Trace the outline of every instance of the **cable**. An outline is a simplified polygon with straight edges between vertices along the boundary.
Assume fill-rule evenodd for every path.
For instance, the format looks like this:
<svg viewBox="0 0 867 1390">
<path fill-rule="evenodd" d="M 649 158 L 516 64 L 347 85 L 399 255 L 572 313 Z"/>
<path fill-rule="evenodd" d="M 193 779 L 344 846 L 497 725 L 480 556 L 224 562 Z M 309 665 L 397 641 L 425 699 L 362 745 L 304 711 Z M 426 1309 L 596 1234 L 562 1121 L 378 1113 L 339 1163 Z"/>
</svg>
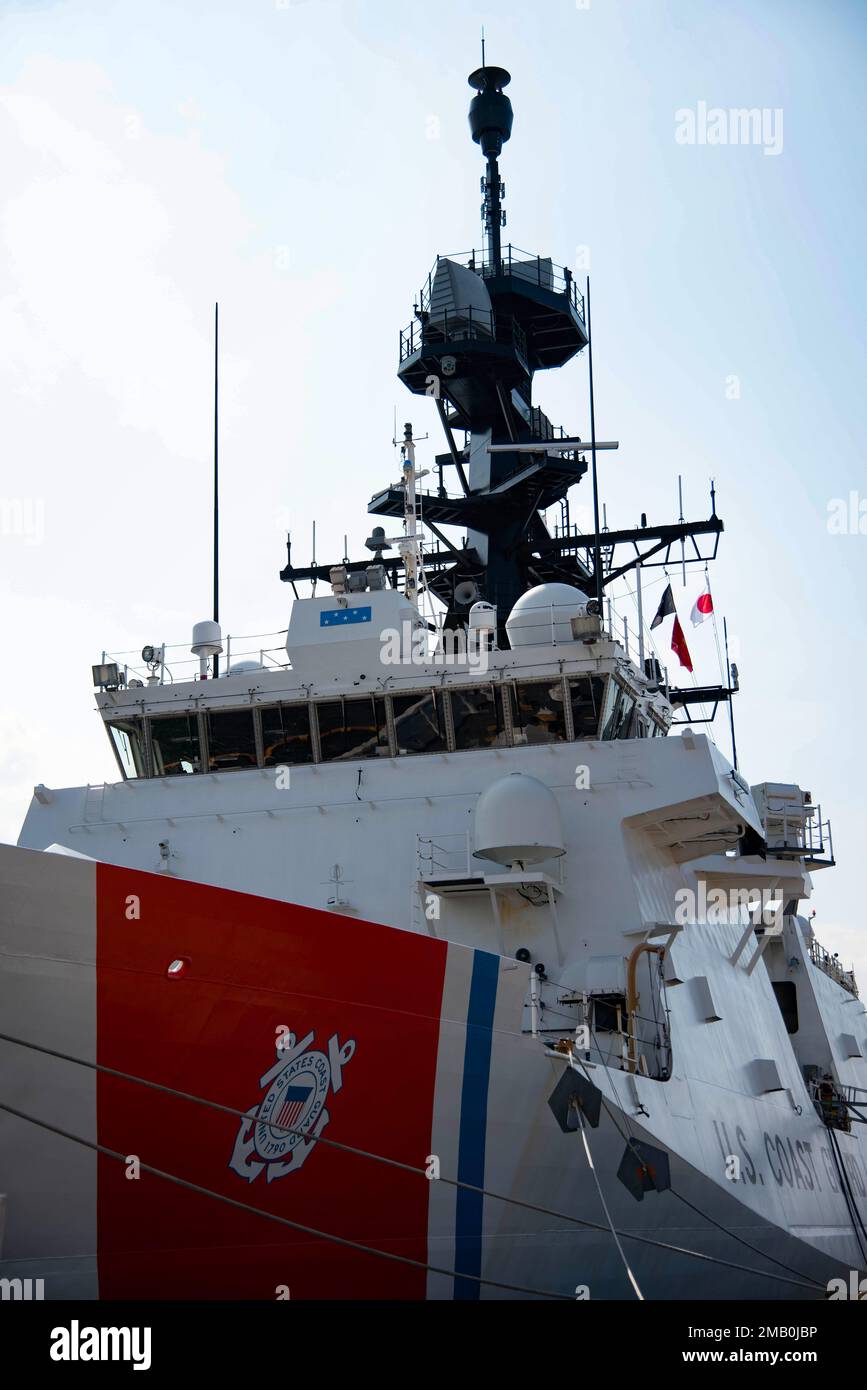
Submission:
<svg viewBox="0 0 867 1390">
<path fill-rule="evenodd" d="M 250 1118 L 247 1112 L 108 1067 L 0 1033 L 0 1040 L 10 1042 L 50 1056 L 125 1080 L 244 1119 Z M 574 1224 L 587 1230 L 605 1232 L 609 1229 L 602 1224 L 505 1195 L 455 1179 L 441 1176 L 437 1181 L 501 1202 Z M 717 1257 L 632 1232 L 619 1231 L 623 1238 L 681 1255 L 749 1273 L 760 1272 Z M 429 1179 L 426 1170 L 319 1135 L 304 1135 L 310 1141 L 370 1159 Z M 305 1133 L 295 1128 L 270 1123 L 269 1127 L 282 1133 Z M 781 1278 L 768 1273 L 767 1278 Z"/>
<path fill-rule="evenodd" d="M 504 1283 L 431 1265 L 408 1257 L 385 1251 L 296 1222 L 275 1213 L 269 1212 L 186 1180 L 139 1160 L 139 1167 L 143 1170 L 186 1189 L 211 1198 L 247 1213 L 258 1215 L 308 1235 L 387 1260 L 408 1265 L 421 1270 L 455 1279 L 468 1279 L 478 1284 L 565 1301 L 572 1301 L 571 1296 L 557 1292 Z M 114 1158 L 125 1164 L 128 1156 L 69 1132 L 0 1102 L 0 1110 L 36 1125 L 48 1131 L 106 1156 Z"/>
<path fill-rule="evenodd" d="M 858 1227 L 864 1232 L 864 1226 L 851 1188 L 851 1184 L 842 1161 L 842 1155 L 836 1133 L 831 1125 L 826 1125 L 831 1143 L 831 1148 L 841 1183 L 841 1187 L 851 1220 L 854 1211 L 854 1218 L 851 1222 L 858 1246 L 862 1256 L 867 1264 L 867 1257 Z"/>
<path fill-rule="evenodd" d="M 810 1287 L 824 1290 L 824 1286 L 817 1281 L 790 1266 L 784 1262 L 754 1246 L 744 1238 L 720 1223 L 692 1203 L 671 1186 L 668 1190 L 680 1201 L 695 1213 L 754 1253 L 797 1276 L 796 1281 L 782 1280 L 782 1282 L 797 1282 L 803 1287 Z M 608 1117 L 642 1168 L 646 1166 L 643 1159 L 635 1146 L 629 1127 L 629 1119 L 623 1114 L 628 1133 L 624 1134 L 604 1097 L 601 1097 L 601 1103 Z M 745 1269 L 750 1273 L 760 1277 L 780 1280 L 780 1276 L 753 1268 L 738 1266 Z M 619 1107 L 619 1101 L 611 1083 L 615 1104 Z M 580 1065 L 584 1066 L 582 1060 L 578 1059 Z M 593 1084 L 591 1077 L 586 1078 Z M 608 1069 L 606 1065 L 605 1070 L 607 1075 Z"/>
<path fill-rule="evenodd" d="M 644 1301 L 644 1297 L 627 1260 L 612 1220 L 593 1161 L 590 1147 L 586 1131 L 587 1127 L 583 1115 L 579 1108 L 578 1113 L 581 1126 L 581 1136 L 589 1168 L 593 1176 L 601 1204 L 628 1278 L 639 1301 Z"/>
<path fill-rule="evenodd" d="M 724 1233 L 730 1235 L 746 1247 L 761 1257 L 770 1261 L 808 1281 L 812 1287 L 824 1290 L 824 1286 L 801 1272 L 794 1269 L 782 1261 L 752 1245 L 742 1237 L 727 1228 L 692 1203 L 672 1187 L 672 1192 L 674 1196 L 697 1215 L 702 1217 Z M 764 1272 L 759 1270 L 752 1271 L 765 1278 Z"/>
</svg>

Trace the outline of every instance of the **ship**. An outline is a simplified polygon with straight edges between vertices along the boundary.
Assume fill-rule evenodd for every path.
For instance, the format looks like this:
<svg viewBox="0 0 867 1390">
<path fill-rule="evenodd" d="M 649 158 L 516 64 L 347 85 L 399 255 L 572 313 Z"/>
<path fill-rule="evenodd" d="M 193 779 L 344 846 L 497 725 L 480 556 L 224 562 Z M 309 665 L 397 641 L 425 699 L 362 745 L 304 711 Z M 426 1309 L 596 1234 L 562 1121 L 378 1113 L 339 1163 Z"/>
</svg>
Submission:
<svg viewBox="0 0 867 1390">
<path fill-rule="evenodd" d="M 854 976 L 815 936 L 809 909 L 814 874 L 835 864 L 830 824 L 810 790 L 773 779 L 753 783 L 713 739 L 713 715 L 732 711 L 740 680 L 728 660 L 716 686 L 671 676 L 640 610 L 650 582 L 707 569 L 724 532 L 712 490 L 709 517 L 615 529 L 600 523 L 598 458 L 618 442 L 596 438 L 589 290 L 569 268 L 506 242 L 501 156 L 513 130 L 508 71 L 484 63 L 471 76 L 470 133 L 482 156 L 482 249 L 436 258 L 399 338 L 398 376 L 444 440 L 425 468 L 413 423 L 396 439 L 395 474 L 371 499 L 363 555 L 298 566 L 287 541 L 288 627 L 278 640 L 225 638 L 217 616 L 194 624 L 190 644 L 146 644 L 138 654 L 104 652 L 92 668 L 96 705 L 118 767 L 114 781 L 61 789 L 37 785 L 17 844 L 0 846 L 0 1276 L 5 1297 L 124 1300 L 822 1300 L 859 1287 L 867 1264 L 867 1019 Z M 535 400 L 536 377 L 576 361 L 590 367 L 590 430 L 554 426 Z M 593 494 L 593 531 L 581 531 L 569 516 L 570 493 Z M 612 606 L 622 580 L 639 609 L 631 631 Z"/>
</svg>

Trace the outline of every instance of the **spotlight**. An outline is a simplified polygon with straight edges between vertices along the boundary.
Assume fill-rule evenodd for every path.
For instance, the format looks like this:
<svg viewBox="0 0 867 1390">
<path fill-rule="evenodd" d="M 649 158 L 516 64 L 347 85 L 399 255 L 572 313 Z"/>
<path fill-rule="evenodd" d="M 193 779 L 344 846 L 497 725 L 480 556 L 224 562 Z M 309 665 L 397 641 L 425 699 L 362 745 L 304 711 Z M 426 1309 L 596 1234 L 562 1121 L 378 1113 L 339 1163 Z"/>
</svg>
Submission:
<svg viewBox="0 0 867 1390">
<path fill-rule="evenodd" d="M 116 663 L 111 662 L 92 665 L 93 687 L 111 690 L 116 690 L 120 683 L 119 669 Z"/>
</svg>

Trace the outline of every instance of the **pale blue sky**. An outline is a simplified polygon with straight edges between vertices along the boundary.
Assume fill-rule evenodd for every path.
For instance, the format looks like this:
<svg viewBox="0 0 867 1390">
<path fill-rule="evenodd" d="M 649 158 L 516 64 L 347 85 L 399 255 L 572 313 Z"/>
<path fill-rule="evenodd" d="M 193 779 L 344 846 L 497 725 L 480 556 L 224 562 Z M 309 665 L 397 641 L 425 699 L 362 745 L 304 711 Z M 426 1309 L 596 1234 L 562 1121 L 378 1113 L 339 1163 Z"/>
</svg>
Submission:
<svg viewBox="0 0 867 1390">
<path fill-rule="evenodd" d="M 867 825 L 863 739 L 854 708 L 867 684 L 863 606 L 867 535 L 829 535 L 828 503 L 853 491 L 865 498 L 865 86 L 867 6 L 799 0 L 549 0 L 537 5 L 324 0 L 21 4 L 0 0 L 0 303 L 1 499 L 30 502 L 33 533 L 0 535 L 4 673 L 0 712 L 0 836 L 14 840 L 33 784 L 99 781 L 114 769 L 93 709 L 88 670 L 101 651 L 184 639 L 209 606 L 210 337 L 213 299 L 220 298 L 224 340 L 223 627 L 240 633 L 285 627 L 290 595 L 277 579 L 290 524 L 298 563 L 308 559 L 310 520 L 318 518 L 320 559 L 357 548 L 369 530 L 368 497 L 396 474 L 392 413 L 435 435 L 433 406 L 412 399 L 395 380 L 398 333 L 436 253 L 478 246 L 480 157 L 466 130 L 467 80 L 485 23 L 489 59 L 513 72 L 514 135 L 503 156 L 509 240 L 568 264 L 589 253 L 593 292 L 599 433 L 622 443 L 603 463 L 603 494 L 613 526 L 676 516 L 676 474 L 683 474 L 687 515 L 705 516 L 711 475 L 726 528 L 711 585 L 737 644 L 743 691 L 736 706 L 742 769 L 751 780 L 800 781 L 833 817 L 839 869 L 816 879 L 817 932 L 827 945 L 867 966 L 855 886 Z M 707 106 L 782 109 L 783 149 L 677 144 L 675 111 Z M 586 431 L 585 366 L 574 364 L 556 379 L 537 378 L 537 400 L 556 423 Z M 712 633 L 689 635 L 700 680 L 717 677 Z M 698 574 L 675 593 L 683 620 L 700 585 Z M 573 517 L 589 503 L 582 487 L 573 494 Z"/>
</svg>

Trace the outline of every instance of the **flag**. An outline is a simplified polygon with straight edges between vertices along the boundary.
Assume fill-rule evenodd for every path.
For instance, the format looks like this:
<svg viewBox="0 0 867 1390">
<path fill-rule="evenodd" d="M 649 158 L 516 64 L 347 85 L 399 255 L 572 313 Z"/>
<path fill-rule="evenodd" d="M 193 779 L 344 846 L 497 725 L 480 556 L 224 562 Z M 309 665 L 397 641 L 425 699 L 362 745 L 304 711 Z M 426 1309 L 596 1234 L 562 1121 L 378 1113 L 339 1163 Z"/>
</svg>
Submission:
<svg viewBox="0 0 867 1390">
<path fill-rule="evenodd" d="M 656 614 L 650 626 L 652 630 L 660 625 L 667 616 L 674 616 L 671 648 L 683 667 L 692 673 L 693 669 L 690 655 L 682 628 L 678 617 L 671 587 L 669 582 L 663 594 Z"/>
<path fill-rule="evenodd" d="M 692 673 L 693 667 L 689 651 L 679 619 L 675 616 L 672 634 L 671 650 L 678 657 L 680 664 Z"/>
<path fill-rule="evenodd" d="M 311 1093 L 312 1087 L 308 1086 L 288 1084 L 285 1089 L 282 1105 L 273 1123 L 280 1129 L 286 1128 L 290 1130 L 295 1127 L 303 1112 Z"/>
<path fill-rule="evenodd" d="M 699 595 L 692 609 L 691 615 L 691 619 L 693 626 L 698 626 L 702 623 L 709 617 L 713 615 L 714 607 L 709 585 L 703 593 Z"/>
<path fill-rule="evenodd" d="M 650 625 L 651 631 L 661 624 L 665 617 L 676 613 L 674 600 L 670 583 L 669 582 L 662 596 L 657 612 Z"/>
</svg>

